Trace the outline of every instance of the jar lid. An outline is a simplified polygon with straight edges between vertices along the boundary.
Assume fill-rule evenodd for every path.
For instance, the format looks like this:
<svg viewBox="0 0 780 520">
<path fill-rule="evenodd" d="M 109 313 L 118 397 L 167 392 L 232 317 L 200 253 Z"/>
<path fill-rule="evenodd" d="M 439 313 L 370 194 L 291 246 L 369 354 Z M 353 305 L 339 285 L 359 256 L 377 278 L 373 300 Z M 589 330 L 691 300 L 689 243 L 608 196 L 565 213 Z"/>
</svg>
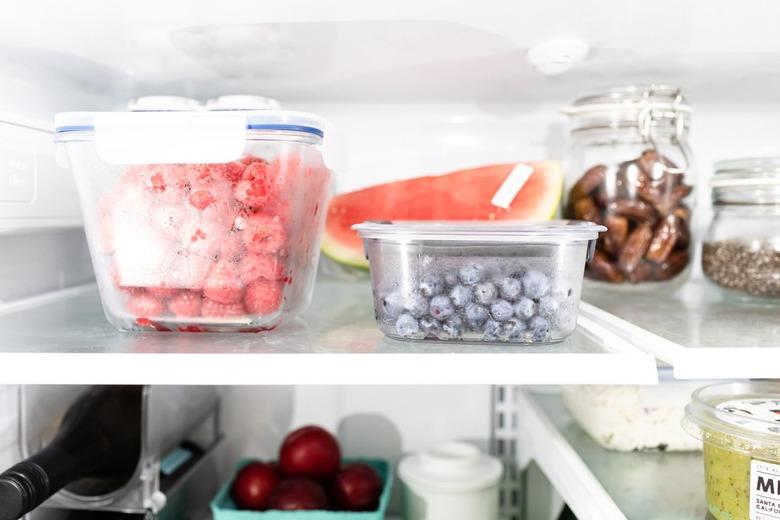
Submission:
<svg viewBox="0 0 780 520">
<path fill-rule="evenodd" d="M 588 95 L 576 99 L 572 105 L 564 108 L 564 112 L 571 115 L 578 115 L 590 112 L 598 112 L 618 110 L 638 110 L 648 105 L 652 105 L 655 109 L 689 113 L 693 110 L 687 100 L 682 94 L 680 87 L 662 84 L 652 85 L 631 85 L 611 87 L 600 93 Z"/>
<path fill-rule="evenodd" d="M 198 110 L 201 106 L 200 102 L 196 99 L 180 96 L 157 95 L 153 96 L 143 96 L 128 102 L 127 106 L 128 110 L 135 112 L 144 112 L 151 111 L 155 112 L 180 111 L 187 111 Z"/>
<path fill-rule="evenodd" d="M 409 485 L 437 490 L 459 492 L 480 490 L 496 485 L 502 477 L 503 467 L 498 459 L 482 452 L 472 444 L 454 441 L 445 443 L 424 451 L 410 455 L 401 460 L 398 467 L 398 473 L 401 480 Z"/>
<path fill-rule="evenodd" d="M 369 221 L 351 226 L 361 238 L 370 238 L 407 241 L 412 240 L 421 240 L 511 242 L 558 243 L 562 242 L 596 240 L 598 233 L 608 230 L 605 226 L 586 221 L 566 220 L 540 221 L 433 221 Z"/>
<path fill-rule="evenodd" d="M 694 392 L 689 403 L 686 407 L 682 426 L 688 433 L 705 442 L 749 454 L 761 453 L 775 457 L 780 446 L 780 383 L 764 381 L 753 381 L 708 385 Z"/>
<path fill-rule="evenodd" d="M 726 160 L 715 163 L 715 172 L 711 181 L 712 197 L 713 202 L 717 204 L 780 204 L 780 157 L 764 157 L 762 158 L 749 158 Z"/>
<path fill-rule="evenodd" d="M 206 102 L 206 110 L 219 111 L 225 110 L 227 111 L 240 110 L 279 110 L 281 106 L 280 102 L 275 99 L 267 97 L 254 95 L 224 95 L 217 98 L 211 99 Z"/>
</svg>

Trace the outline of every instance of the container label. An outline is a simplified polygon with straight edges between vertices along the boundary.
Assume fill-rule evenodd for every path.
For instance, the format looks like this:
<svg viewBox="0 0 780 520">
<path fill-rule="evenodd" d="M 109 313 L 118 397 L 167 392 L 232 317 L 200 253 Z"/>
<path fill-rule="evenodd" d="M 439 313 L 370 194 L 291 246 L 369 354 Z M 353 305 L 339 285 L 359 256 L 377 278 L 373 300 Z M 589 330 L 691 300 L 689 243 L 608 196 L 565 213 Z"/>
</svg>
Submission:
<svg viewBox="0 0 780 520">
<path fill-rule="evenodd" d="M 749 516 L 750 520 L 776 520 L 780 519 L 780 465 L 758 460 L 751 460 L 750 485 Z"/>
<path fill-rule="evenodd" d="M 717 405 L 717 409 L 723 413 L 718 414 L 718 418 L 724 421 L 755 432 L 764 433 L 780 434 L 780 400 L 769 398 L 753 398 L 749 399 L 739 399 L 726 401 Z"/>
</svg>

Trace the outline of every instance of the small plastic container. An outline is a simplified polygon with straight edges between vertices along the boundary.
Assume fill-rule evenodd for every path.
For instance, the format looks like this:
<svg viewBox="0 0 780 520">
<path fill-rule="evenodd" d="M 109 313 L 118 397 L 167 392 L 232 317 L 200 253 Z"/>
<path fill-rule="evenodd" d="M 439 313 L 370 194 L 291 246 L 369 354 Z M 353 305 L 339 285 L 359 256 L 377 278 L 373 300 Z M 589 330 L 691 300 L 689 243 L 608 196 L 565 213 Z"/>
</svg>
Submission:
<svg viewBox="0 0 780 520">
<path fill-rule="evenodd" d="M 374 300 L 378 325 L 385 335 L 395 338 L 503 342 L 535 344 L 558 342 L 570 335 L 575 329 L 585 264 L 591 258 L 598 232 L 607 228 L 587 222 L 575 221 L 521 222 L 487 222 L 400 221 L 396 222 L 368 222 L 354 226 L 363 240 L 370 267 Z"/>
<path fill-rule="evenodd" d="M 319 246 L 331 174 L 324 164 L 321 151 L 323 121 L 309 114 L 280 111 L 199 111 L 60 113 L 55 118 L 59 160 L 74 171 L 85 223 L 86 233 L 105 314 L 110 322 L 121 330 L 200 331 L 259 331 L 271 329 L 300 313 L 310 300 L 319 252 Z"/>
<path fill-rule="evenodd" d="M 407 456 L 399 462 L 398 471 L 399 477 L 403 484 L 403 520 L 496 520 L 498 516 L 498 486 L 503 474 L 503 466 L 498 459 L 483 453 L 473 445 L 461 442 L 449 442 L 428 450 Z"/>
<path fill-rule="evenodd" d="M 210 506 L 214 520 L 383 520 L 390 500 L 393 481 L 393 473 L 390 465 L 387 461 L 379 459 L 347 459 L 344 463 L 364 463 L 372 467 L 376 470 L 383 482 L 383 489 L 377 510 L 364 512 L 334 511 L 309 510 L 305 511 L 282 511 L 278 510 L 260 511 L 241 510 L 237 508 L 231 497 L 232 479 L 224 484 L 211 502 Z M 242 468 L 253 461 L 248 459 L 240 462 L 236 468 L 236 473 Z"/>
<path fill-rule="evenodd" d="M 707 503 L 710 513 L 718 520 L 760 520 L 777 518 L 780 507 L 780 384 L 772 382 L 749 382 L 710 385 L 696 390 L 685 410 L 684 429 L 703 442 L 704 469 Z"/>
</svg>

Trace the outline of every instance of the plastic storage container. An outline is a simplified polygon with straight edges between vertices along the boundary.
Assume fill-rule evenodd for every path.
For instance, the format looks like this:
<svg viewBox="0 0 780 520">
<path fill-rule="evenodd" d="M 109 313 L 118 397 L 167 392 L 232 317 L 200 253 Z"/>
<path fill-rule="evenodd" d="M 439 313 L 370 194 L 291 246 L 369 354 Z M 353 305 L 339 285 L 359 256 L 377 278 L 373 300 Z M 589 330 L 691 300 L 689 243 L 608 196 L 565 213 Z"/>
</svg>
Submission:
<svg viewBox="0 0 780 520">
<path fill-rule="evenodd" d="M 768 382 L 718 384 L 704 387 L 694 393 L 686 409 L 683 425 L 687 431 L 703 442 L 704 471 L 708 509 L 717 520 L 759 520 L 777 518 L 780 507 L 780 384 Z"/>
<path fill-rule="evenodd" d="M 584 266 L 591 256 L 598 233 L 606 228 L 588 222 L 556 221 L 539 223 L 517 222 L 468 222 L 400 221 L 396 222 L 369 222 L 353 226 L 364 240 L 366 254 L 369 261 L 377 320 L 380 328 L 387 336 L 409 339 L 500 341 L 524 343 L 547 343 L 560 341 L 573 332 L 576 323 Z"/>
<path fill-rule="evenodd" d="M 300 313 L 310 300 L 318 257 L 324 210 L 331 175 L 321 158 L 322 120 L 300 112 L 265 111 L 208 111 L 104 113 L 65 113 L 56 115 L 58 154 L 73 169 L 81 202 L 88 241 L 105 313 L 111 323 L 123 330 L 238 331 L 265 331 Z"/>
<path fill-rule="evenodd" d="M 210 504 L 213 520 L 354 520 L 384 520 L 391 494 L 393 479 L 393 475 L 390 464 L 386 461 L 378 459 L 345 459 L 345 463 L 361 462 L 369 465 L 376 470 L 383 482 L 383 491 L 376 511 L 360 512 L 307 510 L 309 511 L 281 511 L 277 510 L 259 511 L 241 510 L 237 508 L 230 495 L 232 480 L 224 484 Z M 242 468 L 253 461 L 248 459 L 242 461 L 237 465 L 236 473 Z"/>
<path fill-rule="evenodd" d="M 742 299 L 780 299 L 780 157 L 729 160 L 716 163 L 711 192 L 714 216 L 703 243 L 702 264 L 704 274 L 728 295 Z"/>
<path fill-rule="evenodd" d="M 694 178 L 692 155 L 687 143 L 691 109 L 678 88 L 669 86 L 630 86 L 611 89 L 599 94 L 580 98 L 565 110 L 571 117 L 571 146 L 566 166 L 567 194 L 564 206 L 564 217 L 602 223 L 609 229 L 599 239 L 593 261 L 587 266 L 586 277 L 613 286 L 666 287 L 665 280 L 683 281 L 692 257 L 691 218 Z"/>
<path fill-rule="evenodd" d="M 404 483 L 403 496 L 403 520 L 496 520 L 498 516 L 498 485 L 504 472 L 500 460 L 483 453 L 473 445 L 461 442 L 449 442 L 426 451 L 410 455 L 401 460 L 398 467 L 399 478 Z"/>
</svg>

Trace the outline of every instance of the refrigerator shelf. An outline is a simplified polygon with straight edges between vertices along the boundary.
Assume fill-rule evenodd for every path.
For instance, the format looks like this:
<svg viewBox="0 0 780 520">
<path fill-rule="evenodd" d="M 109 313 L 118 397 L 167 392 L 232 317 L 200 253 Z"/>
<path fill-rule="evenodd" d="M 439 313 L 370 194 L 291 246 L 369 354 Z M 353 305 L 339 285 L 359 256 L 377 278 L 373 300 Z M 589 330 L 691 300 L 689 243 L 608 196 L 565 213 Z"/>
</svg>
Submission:
<svg viewBox="0 0 780 520">
<path fill-rule="evenodd" d="M 681 520 L 702 520 L 707 514 L 705 497 L 702 456 L 700 452 L 621 452 L 606 450 L 594 441 L 575 423 L 558 395 L 534 394 L 518 389 L 519 424 L 524 425 L 518 450 L 520 468 L 533 459 L 577 517 L 582 520 L 622 520 L 640 518 L 650 520 L 670 519 Z"/>
<path fill-rule="evenodd" d="M 634 345 L 673 367 L 677 379 L 711 379 L 780 378 L 780 366 L 777 362 L 780 352 L 780 307 L 776 304 L 748 303 L 724 300 L 719 291 L 705 280 L 691 280 L 676 292 L 634 293 L 628 298 L 607 290 L 589 290 L 584 293 L 580 311 L 584 315 L 616 333 Z"/>
<path fill-rule="evenodd" d="M 300 319 L 266 334 L 121 333 L 105 320 L 95 286 L 84 286 L 22 303 L 0 314 L 0 383 L 93 384 L 494 384 L 653 384 L 657 382 L 655 359 L 587 317 L 580 318 L 575 334 L 559 344 L 532 347 L 499 345 L 398 341 L 385 338 L 376 326 L 367 283 L 319 281 L 311 307 Z"/>
</svg>

